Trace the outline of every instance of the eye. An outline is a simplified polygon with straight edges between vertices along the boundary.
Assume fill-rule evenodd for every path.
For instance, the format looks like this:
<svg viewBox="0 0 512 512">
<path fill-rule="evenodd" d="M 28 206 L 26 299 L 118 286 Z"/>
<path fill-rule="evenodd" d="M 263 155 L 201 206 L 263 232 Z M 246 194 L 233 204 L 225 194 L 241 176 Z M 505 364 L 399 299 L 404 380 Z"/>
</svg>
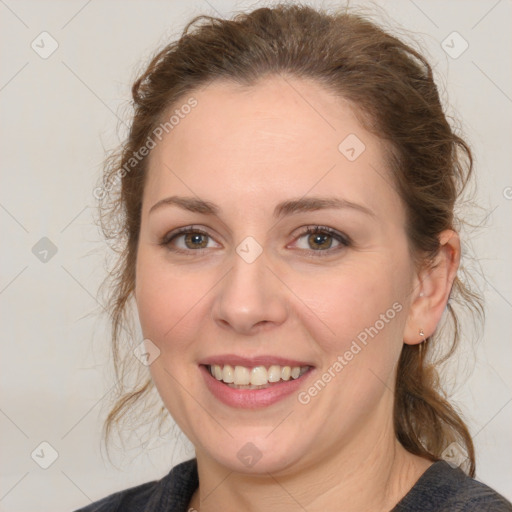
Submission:
<svg viewBox="0 0 512 512">
<path fill-rule="evenodd" d="M 315 252 L 323 256 L 325 252 L 331 253 L 351 245 L 349 237 L 328 227 L 322 226 L 307 226 L 297 238 L 296 246 L 301 249 L 307 250 L 311 253 Z"/>
<path fill-rule="evenodd" d="M 351 245 L 351 242 L 349 237 L 331 228 L 323 226 L 307 226 L 297 237 L 296 247 L 315 254 L 315 256 L 323 256 L 335 252 Z M 207 232 L 192 226 L 188 226 L 171 232 L 165 235 L 159 244 L 174 252 L 183 253 L 198 252 L 219 246 Z"/>
<path fill-rule="evenodd" d="M 161 240 L 160 245 L 167 247 L 170 250 L 177 252 L 200 251 L 200 250 L 215 247 L 215 245 L 211 245 L 213 240 L 208 233 L 200 229 L 188 226 L 169 233 Z"/>
</svg>

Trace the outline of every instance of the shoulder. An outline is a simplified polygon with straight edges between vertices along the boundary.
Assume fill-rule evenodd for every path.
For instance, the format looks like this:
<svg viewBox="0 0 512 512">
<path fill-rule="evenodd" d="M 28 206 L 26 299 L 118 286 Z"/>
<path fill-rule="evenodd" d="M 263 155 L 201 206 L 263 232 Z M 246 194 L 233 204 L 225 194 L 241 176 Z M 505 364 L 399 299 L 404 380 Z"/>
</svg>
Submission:
<svg viewBox="0 0 512 512">
<path fill-rule="evenodd" d="M 117 492 L 77 510 L 74 512 L 141 512 L 152 511 L 156 512 L 172 510 L 178 512 L 187 509 L 189 501 L 198 484 L 196 459 L 177 464 L 163 479 L 149 482 Z"/>
<path fill-rule="evenodd" d="M 117 492 L 77 510 L 76 512 L 115 512 L 123 510 L 136 511 L 143 510 L 144 505 L 155 491 L 159 481 L 150 482 L 134 487 Z"/>
<path fill-rule="evenodd" d="M 391 512 L 475 512 L 512 512 L 512 504 L 501 495 L 486 485 L 471 478 L 458 468 L 454 468 L 444 461 L 438 461 L 431 466 L 420 478 L 409 492 Z"/>
</svg>

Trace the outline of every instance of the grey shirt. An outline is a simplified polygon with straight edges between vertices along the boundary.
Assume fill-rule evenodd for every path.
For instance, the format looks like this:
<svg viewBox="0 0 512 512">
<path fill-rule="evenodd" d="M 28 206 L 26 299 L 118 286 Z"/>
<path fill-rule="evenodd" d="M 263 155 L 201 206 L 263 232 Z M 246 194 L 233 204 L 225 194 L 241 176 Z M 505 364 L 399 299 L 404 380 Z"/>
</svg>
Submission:
<svg viewBox="0 0 512 512">
<path fill-rule="evenodd" d="M 452 468 L 446 461 L 438 461 L 431 465 L 410 490 L 390 512 L 512 512 L 512 504 L 491 488 L 469 477 L 458 468 Z M 74 512 L 189 512 L 190 499 L 199 485 L 196 458 L 175 466 L 165 477 L 157 481 L 150 482 L 115 493 Z"/>
</svg>

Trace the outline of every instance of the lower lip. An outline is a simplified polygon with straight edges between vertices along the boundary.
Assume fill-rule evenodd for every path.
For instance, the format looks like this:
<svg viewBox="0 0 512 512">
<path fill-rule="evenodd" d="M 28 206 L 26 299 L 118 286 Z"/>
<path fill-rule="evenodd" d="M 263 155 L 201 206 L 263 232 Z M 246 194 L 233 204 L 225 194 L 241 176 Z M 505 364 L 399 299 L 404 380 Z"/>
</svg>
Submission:
<svg viewBox="0 0 512 512">
<path fill-rule="evenodd" d="M 311 369 L 299 378 L 297 379 L 281 382 L 264 389 L 240 389 L 232 388 L 213 377 L 206 366 L 200 364 L 200 369 L 203 375 L 206 384 L 209 390 L 218 400 L 231 407 L 253 409 L 265 407 L 274 404 L 295 392 L 302 386 L 305 380 L 313 370 Z"/>
</svg>

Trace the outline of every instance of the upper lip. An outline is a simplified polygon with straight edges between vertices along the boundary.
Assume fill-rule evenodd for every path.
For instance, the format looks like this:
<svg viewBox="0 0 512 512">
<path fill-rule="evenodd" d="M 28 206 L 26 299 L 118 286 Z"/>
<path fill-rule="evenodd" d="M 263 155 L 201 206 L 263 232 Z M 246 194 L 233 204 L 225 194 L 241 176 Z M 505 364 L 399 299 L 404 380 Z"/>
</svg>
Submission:
<svg viewBox="0 0 512 512">
<path fill-rule="evenodd" d="M 232 366 L 239 366 L 250 367 L 263 366 L 267 367 L 274 365 L 296 367 L 312 366 L 310 363 L 293 359 L 290 359 L 279 356 L 263 355 L 251 357 L 240 356 L 233 354 L 225 354 L 219 355 L 211 356 L 201 360 L 198 364 L 205 365 L 223 365 L 228 364 Z"/>
</svg>

